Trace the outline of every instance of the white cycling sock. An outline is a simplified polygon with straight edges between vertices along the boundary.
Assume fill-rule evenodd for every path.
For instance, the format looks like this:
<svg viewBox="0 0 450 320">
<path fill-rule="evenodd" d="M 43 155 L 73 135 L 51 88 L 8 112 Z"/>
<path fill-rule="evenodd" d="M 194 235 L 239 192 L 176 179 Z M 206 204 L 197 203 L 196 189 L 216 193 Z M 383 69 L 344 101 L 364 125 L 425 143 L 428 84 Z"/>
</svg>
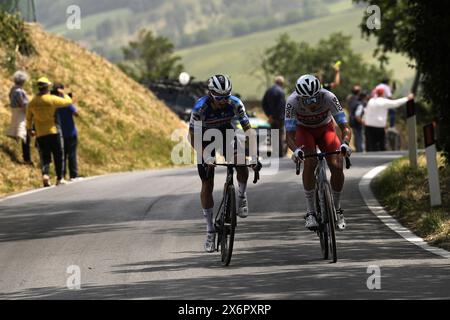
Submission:
<svg viewBox="0 0 450 320">
<path fill-rule="evenodd" d="M 247 186 L 247 182 L 243 183 L 238 181 L 239 191 L 239 195 L 240 197 L 244 197 L 246 192 Z"/>
<path fill-rule="evenodd" d="M 214 232 L 213 214 L 213 208 L 209 208 L 211 209 L 203 209 L 203 214 L 205 218 L 207 225 L 207 232 Z"/>
<path fill-rule="evenodd" d="M 340 198 L 342 191 L 339 192 L 332 190 L 333 197 L 334 203 L 336 210 L 340 209 L 341 208 L 340 203 Z"/>
<path fill-rule="evenodd" d="M 307 213 L 315 212 L 315 191 L 314 189 L 312 190 L 305 190 L 306 205 L 307 209 Z"/>
</svg>

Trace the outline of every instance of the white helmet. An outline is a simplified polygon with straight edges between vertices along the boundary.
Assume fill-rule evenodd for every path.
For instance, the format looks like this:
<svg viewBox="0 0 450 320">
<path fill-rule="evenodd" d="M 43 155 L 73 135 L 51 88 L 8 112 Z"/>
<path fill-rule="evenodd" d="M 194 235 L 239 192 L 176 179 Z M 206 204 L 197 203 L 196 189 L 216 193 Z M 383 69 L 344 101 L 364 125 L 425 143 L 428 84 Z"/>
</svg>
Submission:
<svg viewBox="0 0 450 320">
<path fill-rule="evenodd" d="M 296 91 L 302 98 L 307 98 L 315 96 L 320 92 L 321 86 L 320 82 L 315 76 L 311 75 L 304 75 L 297 79 L 295 89 L 296 87 Z"/>
<path fill-rule="evenodd" d="M 211 94 L 223 96 L 231 94 L 232 86 L 230 79 L 225 75 L 214 75 L 209 79 L 208 84 L 208 88 Z"/>
</svg>

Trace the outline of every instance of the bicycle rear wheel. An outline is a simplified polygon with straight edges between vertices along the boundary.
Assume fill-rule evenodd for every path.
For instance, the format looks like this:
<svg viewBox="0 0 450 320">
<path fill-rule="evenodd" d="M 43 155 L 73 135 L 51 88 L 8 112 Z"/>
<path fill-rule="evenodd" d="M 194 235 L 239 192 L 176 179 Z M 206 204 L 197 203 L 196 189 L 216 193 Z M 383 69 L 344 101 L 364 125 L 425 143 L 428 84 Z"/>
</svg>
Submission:
<svg viewBox="0 0 450 320">
<path fill-rule="evenodd" d="M 324 193 L 325 199 L 326 211 L 328 223 L 326 225 L 329 237 L 329 247 L 333 262 L 337 262 L 337 249 L 335 233 L 336 217 L 336 212 L 331 191 L 331 187 L 329 183 L 325 183 Z"/>
<path fill-rule="evenodd" d="M 329 239 L 328 235 L 328 231 L 326 227 L 326 214 L 322 208 L 321 210 L 320 204 L 320 200 L 318 190 L 316 190 L 316 213 L 318 217 L 320 217 L 318 220 L 319 226 L 317 231 L 317 235 L 319 236 L 321 248 L 323 259 L 328 259 L 329 252 L 328 247 L 328 243 Z"/>
<path fill-rule="evenodd" d="M 228 266 L 231 260 L 234 242 L 235 230 L 237 222 L 236 219 L 236 207 L 235 190 L 233 185 L 229 185 L 225 196 L 222 215 L 222 226 L 220 238 L 221 238 L 221 253 L 222 263 L 224 266 Z"/>
</svg>

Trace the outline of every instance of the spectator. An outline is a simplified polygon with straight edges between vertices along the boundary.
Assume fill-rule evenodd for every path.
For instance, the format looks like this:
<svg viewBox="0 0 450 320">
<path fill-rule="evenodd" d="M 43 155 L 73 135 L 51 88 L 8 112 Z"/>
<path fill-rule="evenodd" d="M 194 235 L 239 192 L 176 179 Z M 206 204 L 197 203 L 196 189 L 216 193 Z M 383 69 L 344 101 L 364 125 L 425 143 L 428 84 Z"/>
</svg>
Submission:
<svg viewBox="0 0 450 320">
<path fill-rule="evenodd" d="M 331 91 L 340 85 L 341 80 L 340 77 L 340 68 L 341 62 L 339 61 L 332 66 L 335 72 L 334 82 L 328 82 L 324 81 L 322 72 L 319 72 L 317 77 L 322 84 L 324 89 Z"/>
<path fill-rule="evenodd" d="M 368 93 L 364 91 L 361 92 L 361 88 L 359 86 L 355 86 L 351 92 L 356 96 L 349 100 L 349 116 L 350 120 L 349 122 L 352 129 L 353 133 L 355 148 L 356 152 L 363 152 L 363 119 L 364 109 L 366 105 L 367 101 Z"/>
<path fill-rule="evenodd" d="M 347 96 L 346 101 L 346 105 L 347 103 L 348 110 L 350 110 L 352 105 L 353 105 L 359 100 L 359 96 L 361 92 L 361 88 L 360 85 L 355 85 L 352 87 L 351 94 Z"/>
<path fill-rule="evenodd" d="M 66 178 L 67 166 L 68 164 L 70 180 L 73 181 L 78 178 L 77 155 L 77 128 L 76 128 L 73 116 L 79 117 L 79 114 L 75 106 L 72 103 L 70 106 L 57 109 L 56 114 L 58 123 L 59 123 L 63 140 L 63 164 L 62 175 L 64 179 Z M 51 93 L 56 96 L 63 97 L 64 85 L 62 84 L 55 84 Z"/>
<path fill-rule="evenodd" d="M 31 138 L 26 129 L 26 113 L 29 101 L 28 97 L 23 88 L 28 78 L 28 74 L 23 71 L 16 71 L 13 76 L 14 85 L 11 89 L 9 95 L 11 110 L 12 114 L 10 127 L 7 132 L 7 136 L 17 140 L 21 139 L 22 143 L 22 155 L 24 164 L 33 165 L 30 153 L 30 142 Z"/>
<path fill-rule="evenodd" d="M 363 116 L 363 120 L 365 125 L 366 141 L 366 151 L 385 151 L 385 129 L 387 122 L 388 109 L 397 108 L 414 98 L 414 94 L 411 94 L 407 97 L 395 100 L 384 98 L 385 93 L 383 88 L 379 88 L 374 91 L 375 96 L 369 100 Z"/>
<path fill-rule="evenodd" d="M 63 153 L 62 151 L 61 140 L 56 126 L 55 117 L 56 108 L 62 107 L 66 107 L 72 104 L 72 99 L 68 96 L 64 94 L 64 98 L 53 96 L 49 94 L 49 87 L 51 83 L 46 77 L 42 77 L 37 82 L 39 93 L 31 100 L 26 116 L 27 124 L 27 128 L 31 136 L 36 135 L 41 155 L 43 182 L 44 187 L 50 186 L 49 175 L 49 167 L 53 156 L 57 178 L 56 185 L 66 184 L 62 176 Z M 34 120 L 36 131 L 32 130 L 32 123 Z M 63 94 L 62 90 L 59 91 Z"/>
<path fill-rule="evenodd" d="M 390 99 L 392 99 L 392 89 L 390 85 L 390 80 L 387 76 L 380 81 L 380 83 L 375 87 L 374 91 L 380 88 L 384 90 L 384 97 Z M 392 128 L 395 126 L 396 109 L 389 109 L 388 113 L 389 115 L 389 127 Z"/>
<path fill-rule="evenodd" d="M 285 107 L 286 101 L 285 96 L 285 92 L 283 88 L 285 82 L 283 76 L 276 76 L 274 85 L 267 90 L 264 95 L 262 102 L 262 106 L 265 113 L 269 119 L 270 124 L 272 129 L 277 129 L 279 133 L 279 157 L 285 156 L 287 152 L 287 146 L 285 136 L 284 121 Z"/>
</svg>

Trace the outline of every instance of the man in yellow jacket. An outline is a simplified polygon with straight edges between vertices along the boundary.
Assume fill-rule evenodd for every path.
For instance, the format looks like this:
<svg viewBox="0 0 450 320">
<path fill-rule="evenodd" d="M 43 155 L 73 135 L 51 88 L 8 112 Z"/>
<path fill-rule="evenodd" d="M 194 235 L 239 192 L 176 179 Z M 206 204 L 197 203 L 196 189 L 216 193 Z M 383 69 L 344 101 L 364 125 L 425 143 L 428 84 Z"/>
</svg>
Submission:
<svg viewBox="0 0 450 320">
<path fill-rule="evenodd" d="M 61 92 L 64 97 L 55 96 L 50 94 L 49 88 L 51 84 L 47 77 L 38 78 L 37 82 L 39 93 L 30 101 L 26 116 L 27 124 L 27 129 L 32 136 L 36 135 L 42 159 L 41 160 L 44 187 L 50 186 L 49 175 L 49 169 L 51 161 L 51 156 L 53 156 L 57 178 L 56 185 L 65 184 L 62 176 L 63 152 L 61 138 L 56 127 L 55 114 L 56 108 L 62 107 L 66 107 L 72 104 L 72 99 L 67 95 Z M 32 130 L 33 121 L 35 126 L 35 131 Z"/>
</svg>

